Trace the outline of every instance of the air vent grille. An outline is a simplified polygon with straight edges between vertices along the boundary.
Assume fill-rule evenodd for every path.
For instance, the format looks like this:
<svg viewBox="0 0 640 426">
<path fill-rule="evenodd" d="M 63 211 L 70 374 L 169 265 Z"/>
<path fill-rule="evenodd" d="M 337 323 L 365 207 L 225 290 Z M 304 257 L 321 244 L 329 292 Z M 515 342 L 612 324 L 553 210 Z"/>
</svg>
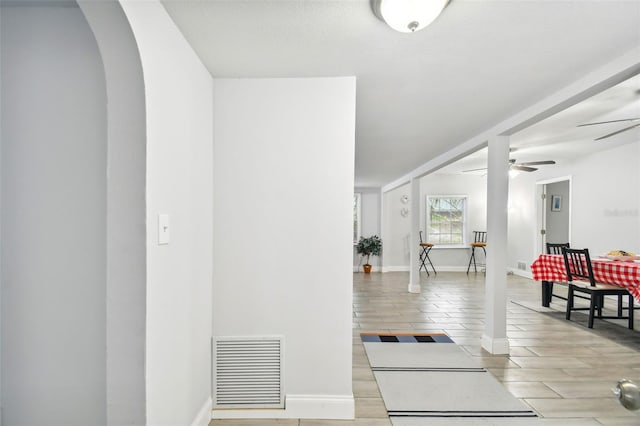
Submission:
<svg viewBox="0 0 640 426">
<path fill-rule="evenodd" d="M 213 377 L 214 408 L 284 408 L 282 369 L 283 352 L 282 347 L 282 336 L 276 337 L 215 337 L 213 343 L 214 362 Z"/>
</svg>

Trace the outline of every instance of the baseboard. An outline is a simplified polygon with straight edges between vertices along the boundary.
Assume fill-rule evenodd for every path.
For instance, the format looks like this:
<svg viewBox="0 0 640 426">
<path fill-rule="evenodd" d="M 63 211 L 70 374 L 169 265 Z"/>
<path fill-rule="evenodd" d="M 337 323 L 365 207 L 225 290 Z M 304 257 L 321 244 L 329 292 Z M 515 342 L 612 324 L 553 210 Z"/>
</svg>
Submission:
<svg viewBox="0 0 640 426">
<path fill-rule="evenodd" d="M 350 420 L 355 418 L 355 401 L 353 395 L 286 395 L 285 409 L 277 409 L 213 410 L 212 419 L 289 419 L 294 418 L 315 419 L 338 420 Z"/>
<path fill-rule="evenodd" d="M 511 268 L 509 268 L 509 271 L 518 276 L 530 279 L 534 279 L 533 278 L 531 271 L 525 271 L 517 269 Z"/>
<path fill-rule="evenodd" d="M 213 406 L 211 396 L 205 402 L 192 422 L 190 426 L 207 426 L 212 418 L 212 410 Z"/>
<path fill-rule="evenodd" d="M 384 266 L 382 267 L 382 271 L 383 273 L 392 272 L 409 272 L 409 266 Z"/>
<path fill-rule="evenodd" d="M 353 395 L 287 395 L 286 400 L 286 409 L 292 414 L 292 418 L 326 419 L 347 420 L 355 418 L 355 401 Z"/>
<path fill-rule="evenodd" d="M 482 348 L 488 352 L 495 355 L 499 355 L 504 354 L 509 355 L 509 342 L 507 338 L 492 338 L 484 334 L 482 335 L 481 344 Z"/>
<path fill-rule="evenodd" d="M 442 266 L 436 265 L 436 272 L 467 272 L 467 266 Z M 389 272 L 409 272 L 409 266 L 382 266 L 382 273 Z M 478 267 L 478 272 L 480 272 L 482 268 Z M 433 272 L 430 268 L 429 273 Z M 424 273 L 424 270 L 421 272 Z"/>
<path fill-rule="evenodd" d="M 466 265 L 464 266 L 438 266 L 435 271 L 441 272 L 439 271 L 446 272 L 465 272 L 467 271 L 467 267 Z M 482 272 L 480 271 L 483 270 L 484 266 L 480 267 L 478 267 L 478 272 Z"/>
</svg>

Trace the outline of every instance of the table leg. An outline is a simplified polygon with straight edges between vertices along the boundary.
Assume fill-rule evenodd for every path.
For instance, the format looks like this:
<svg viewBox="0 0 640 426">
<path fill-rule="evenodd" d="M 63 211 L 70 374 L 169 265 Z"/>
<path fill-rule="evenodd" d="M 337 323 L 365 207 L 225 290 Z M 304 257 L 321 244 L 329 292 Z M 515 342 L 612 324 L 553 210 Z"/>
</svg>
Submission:
<svg viewBox="0 0 640 426">
<path fill-rule="evenodd" d="M 552 298 L 553 288 L 553 282 L 551 281 L 542 281 L 542 306 L 545 307 L 549 307 Z"/>
</svg>

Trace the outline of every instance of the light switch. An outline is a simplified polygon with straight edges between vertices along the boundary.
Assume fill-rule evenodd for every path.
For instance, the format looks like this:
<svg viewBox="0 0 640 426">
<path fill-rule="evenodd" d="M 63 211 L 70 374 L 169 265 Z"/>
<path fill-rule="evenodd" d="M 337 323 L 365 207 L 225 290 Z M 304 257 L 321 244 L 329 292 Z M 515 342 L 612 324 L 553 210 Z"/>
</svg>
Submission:
<svg viewBox="0 0 640 426">
<path fill-rule="evenodd" d="M 164 245 L 169 244 L 170 231 L 169 220 L 169 214 L 158 214 L 158 245 Z"/>
</svg>

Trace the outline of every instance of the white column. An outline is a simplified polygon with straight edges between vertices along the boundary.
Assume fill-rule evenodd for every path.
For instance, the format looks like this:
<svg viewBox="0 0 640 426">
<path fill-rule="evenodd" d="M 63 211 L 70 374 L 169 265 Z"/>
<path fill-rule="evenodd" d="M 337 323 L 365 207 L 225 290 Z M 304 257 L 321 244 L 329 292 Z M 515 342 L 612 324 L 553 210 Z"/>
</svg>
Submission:
<svg viewBox="0 0 640 426">
<path fill-rule="evenodd" d="M 408 289 L 409 293 L 420 293 L 421 291 L 419 267 L 419 235 L 420 225 L 419 221 L 420 217 L 420 183 L 419 178 L 412 178 L 411 183 L 410 210 L 409 214 L 411 226 L 410 231 L 409 254 L 410 252 L 410 277 Z"/>
<path fill-rule="evenodd" d="M 482 338 L 482 348 L 493 354 L 509 354 L 509 345 L 506 335 L 506 271 L 508 203 L 509 157 L 509 136 L 497 136 L 490 139 L 488 145 L 487 203 L 487 246 L 485 300 L 485 326 Z"/>
</svg>

